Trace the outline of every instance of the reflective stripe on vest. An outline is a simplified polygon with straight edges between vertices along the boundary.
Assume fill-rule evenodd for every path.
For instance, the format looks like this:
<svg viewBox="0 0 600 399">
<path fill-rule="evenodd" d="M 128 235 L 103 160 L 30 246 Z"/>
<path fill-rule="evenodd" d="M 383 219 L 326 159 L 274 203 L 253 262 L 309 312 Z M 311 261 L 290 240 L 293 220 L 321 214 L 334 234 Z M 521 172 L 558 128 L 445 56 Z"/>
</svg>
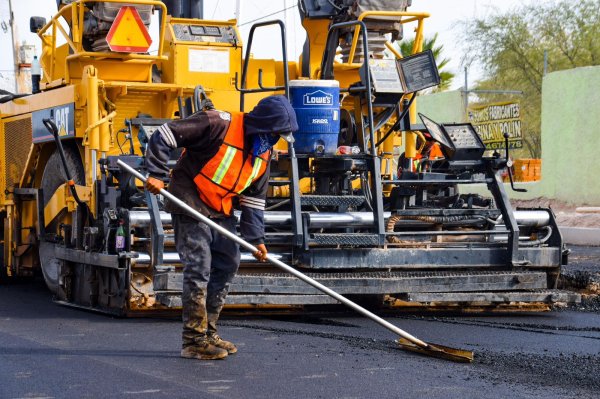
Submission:
<svg viewBox="0 0 600 399">
<path fill-rule="evenodd" d="M 265 173 L 271 151 L 269 151 L 253 159 L 252 155 L 244 151 L 243 113 L 231 113 L 231 121 L 222 144 L 213 158 L 208 161 L 194 179 L 200 197 L 205 204 L 220 212 L 230 215 L 232 210 L 232 198 L 244 191 L 257 179 Z"/>
<path fill-rule="evenodd" d="M 217 169 L 215 173 L 212 177 L 212 179 L 215 183 L 220 184 L 224 177 L 226 172 L 230 167 L 235 155 L 238 150 L 233 147 L 227 147 L 224 157 Z"/>
<path fill-rule="evenodd" d="M 251 174 L 246 184 L 241 191 L 243 191 L 250 186 L 250 185 L 254 180 L 254 179 L 258 177 L 258 173 L 259 173 L 263 165 L 264 161 L 260 158 L 256 158 L 254 164 Z"/>
</svg>

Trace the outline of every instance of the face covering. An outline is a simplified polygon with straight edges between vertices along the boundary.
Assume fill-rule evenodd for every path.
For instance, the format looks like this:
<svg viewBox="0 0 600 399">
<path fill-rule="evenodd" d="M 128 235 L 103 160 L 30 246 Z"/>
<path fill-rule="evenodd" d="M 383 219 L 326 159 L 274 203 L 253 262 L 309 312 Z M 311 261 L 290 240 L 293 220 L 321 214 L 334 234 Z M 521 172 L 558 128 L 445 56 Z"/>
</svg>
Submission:
<svg viewBox="0 0 600 399">
<path fill-rule="evenodd" d="M 258 134 L 254 135 L 254 138 L 252 152 L 253 156 L 255 157 L 259 156 L 272 148 L 279 139 L 280 137 L 279 135 L 275 135 L 268 133 Z"/>
</svg>

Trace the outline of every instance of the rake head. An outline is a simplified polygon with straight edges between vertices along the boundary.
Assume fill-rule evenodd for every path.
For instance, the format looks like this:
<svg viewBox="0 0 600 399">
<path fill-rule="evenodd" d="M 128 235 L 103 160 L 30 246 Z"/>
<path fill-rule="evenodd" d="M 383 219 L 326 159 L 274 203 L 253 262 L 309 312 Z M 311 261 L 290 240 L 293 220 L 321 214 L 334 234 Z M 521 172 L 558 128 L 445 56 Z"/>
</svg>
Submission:
<svg viewBox="0 0 600 399">
<path fill-rule="evenodd" d="M 403 338 L 399 338 L 397 341 L 401 348 L 407 350 L 428 356 L 464 363 L 471 363 L 474 358 L 474 352 L 452 348 L 436 344 L 427 344 L 427 347 L 421 347 Z"/>
</svg>

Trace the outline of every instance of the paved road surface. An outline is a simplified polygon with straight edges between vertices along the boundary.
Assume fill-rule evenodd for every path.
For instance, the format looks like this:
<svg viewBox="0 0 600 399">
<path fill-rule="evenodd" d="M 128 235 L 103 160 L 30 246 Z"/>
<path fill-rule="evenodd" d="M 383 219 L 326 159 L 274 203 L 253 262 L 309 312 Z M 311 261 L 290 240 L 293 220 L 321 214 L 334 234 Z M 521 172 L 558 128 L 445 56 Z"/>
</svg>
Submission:
<svg viewBox="0 0 600 399">
<path fill-rule="evenodd" d="M 600 313 L 568 310 L 542 314 L 471 317 L 403 315 L 389 320 L 424 340 L 475 350 L 476 361 L 469 365 L 422 357 L 397 349 L 390 333 L 369 321 L 351 314 L 240 318 L 229 317 L 222 322 L 221 335 L 238 343 L 239 353 L 223 361 L 203 362 L 179 358 L 180 324 L 177 320 L 118 319 L 55 305 L 41 283 L 0 286 L 0 398 L 384 398 L 600 398 Z"/>
</svg>

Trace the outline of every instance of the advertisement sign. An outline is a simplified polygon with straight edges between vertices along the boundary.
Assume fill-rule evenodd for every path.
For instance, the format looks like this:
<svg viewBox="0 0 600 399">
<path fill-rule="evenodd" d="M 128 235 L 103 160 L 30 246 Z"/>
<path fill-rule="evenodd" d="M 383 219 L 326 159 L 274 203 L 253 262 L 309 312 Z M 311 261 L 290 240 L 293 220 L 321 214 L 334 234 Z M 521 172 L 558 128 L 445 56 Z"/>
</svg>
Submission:
<svg viewBox="0 0 600 399">
<path fill-rule="evenodd" d="M 503 103 L 496 103 L 474 106 L 470 106 L 467 113 L 468 121 L 473 125 L 485 144 L 487 150 L 505 149 L 505 144 L 504 133 L 509 133 L 509 148 L 512 149 L 522 148 L 523 146 L 519 103 L 511 102 L 505 102 Z"/>
</svg>

